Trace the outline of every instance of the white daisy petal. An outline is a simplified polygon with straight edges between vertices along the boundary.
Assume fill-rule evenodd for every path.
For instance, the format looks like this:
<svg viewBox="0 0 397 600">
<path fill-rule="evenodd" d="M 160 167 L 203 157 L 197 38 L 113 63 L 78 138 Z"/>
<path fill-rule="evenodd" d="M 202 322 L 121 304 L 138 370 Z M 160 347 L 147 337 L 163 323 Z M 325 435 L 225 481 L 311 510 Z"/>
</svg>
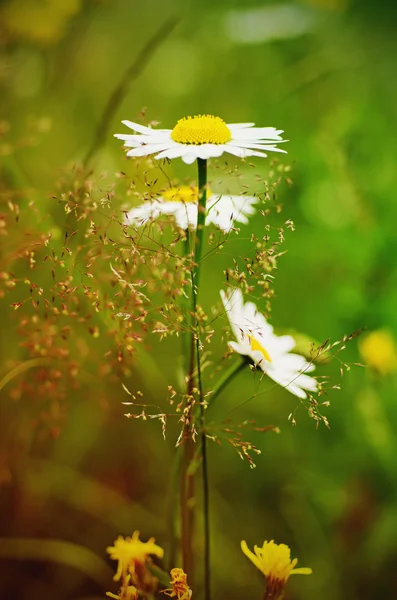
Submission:
<svg viewBox="0 0 397 600">
<path fill-rule="evenodd" d="M 217 195 L 213 195 L 208 199 L 206 224 L 213 223 L 226 233 L 232 230 L 235 222 L 246 224 L 248 220 L 247 216 L 255 213 L 255 209 L 250 204 L 255 203 L 259 200 L 253 197 L 241 196 Z"/>
<path fill-rule="evenodd" d="M 145 156 L 153 153 L 153 151 L 157 152 L 161 152 L 165 149 L 163 144 L 157 144 L 155 145 L 140 145 L 132 148 L 127 151 L 127 155 L 128 157 L 135 156 L 133 157 Z M 156 148 L 155 150 L 153 149 Z"/>
<path fill-rule="evenodd" d="M 249 354 L 249 348 L 242 344 L 233 341 L 229 341 L 228 343 L 229 347 L 237 353 L 244 356 Z"/>
<path fill-rule="evenodd" d="M 241 129 L 237 130 L 235 134 L 234 139 L 239 140 L 250 140 L 254 139 L 258 140 L 276 140 L 281 141 L 281 137 L 280 134 L 283 133 L 283 130 L 278 130 L 272 127 L 260 128 L 253 127 L 255 128 Z"/>
<path fill-rule="evenodd" d="M 261 152 L 254 150 L 250 150 L 249 148 L 236 146 L 228 145 L 228 153 L 229 153 L 238 157 L 242 158 L 246 158 L 251 156 L 266 157 L 268 156 L 265 152 Z"/>
<path fill-rule="evenodd" d="M 180 157 L 184 154 L 185 150 L 185 148 L 180 145 L 177 145 L 172 147 L 168 147 L 163 150 L 158 154 L 154 157 L 158 160 L 166 158 L 172 159 L 175 158 Z"/>
<path fill-rule="evenodd" d="M 261 142 L 257 143 L 252 142 L 248 141 L 242 141 L 237 140 L 233 141 L 233 146 L 236 147 L 241 147 L 249 149 L 263 150 L 267 150 L 270 148 L 274 149 L 276 147 L 272 144 L 266 144 Z M 282 143 L 282 141 L 279 142 Z"/>
<path fill-rule="evenodd" d="M 124 147 L 137 147 L 150 145 L 151 147 L 155 148 L 155 146 L 163 145 L 165 149 L 166 148 L 170 147 L 170 141 L 166 138 L 160 138 L 152 139 L 145 136 L 128 136 L 128 135 L 121 137 L 121 134 L 117 134 L 116 138 L 124 140 Z"/>
<path fill-rule="evenodd" d="M 178 226 L 183 229 L 194 228 L 196 227 L 198 214 L 198 208 L 197 204 L 193 203 L 183 204 L 185 203 L 180 203 L 181 205 L 177 213 L 175 213 L 175 216 Z"/>
<path fill-rule="evenodd" d="M 126 154 L 127 157 L 136 157 L 147 156 L 153 153 L 150 147 L 151 146 L 139 146 L 141 147 L 136 147 L 129 150 Z"/>
<path fill-rule="evenodd" d="M 285 388 L 291 393 L 302 399 L 307 397 L 307 391 L 316 392 L 318 388 L 317 380 L 307 374 L 315 369 L 314 365 L 306 361 L 304 357 L 295 353 L 291 354 L 290 350 L 295 346 L 295 340 L 290 336 L 277 336 L 263 315 L 257 311 L 256 305 L 251 302 L 244 303 L 241 290 L 235 288 L 226 292 L 222 291 L 220 293 L 228 318 L 237 342 L 229 342 L 230 346 L 237 352 L 243 355 L 248 355 L 255 364 L 267 375 L 277 383 Z"/>
<path fill-rule="evenodd" d="M 289 335 L 283 335 L 278 338 L 280 350 L 284 352 L 288 352 L 293 349 L 296 345 L 296 343 L 293 337 Z"/>
<path fill-rule="evenodd" d="M 150 136 L 154 135 L 154 136 L 159 134 L 160 132 L 169 133 L 171 132 L 171 130 L 159 129 L 154 129 L 135 123 L 128 120 L 123 120 L 122 123 L 131 129 L 138 132 L 138 133 L 145 134 Z"/>
<path fill-rule="evenodd" d="M 255 123 L 236 123 L 234 124 L 227 124 L 227 126 L 230 130 L 231 131 L 240 129 L 251 128 L 255 126 Z"/>
<path fill-rule="evenodd" d="M 189 153 L 191 154 L 185 154 L 182 156 L 181 157 L 184 163 L 187 164 L 192 164 L 197 158 L 195 154 Z"/>
</svg>

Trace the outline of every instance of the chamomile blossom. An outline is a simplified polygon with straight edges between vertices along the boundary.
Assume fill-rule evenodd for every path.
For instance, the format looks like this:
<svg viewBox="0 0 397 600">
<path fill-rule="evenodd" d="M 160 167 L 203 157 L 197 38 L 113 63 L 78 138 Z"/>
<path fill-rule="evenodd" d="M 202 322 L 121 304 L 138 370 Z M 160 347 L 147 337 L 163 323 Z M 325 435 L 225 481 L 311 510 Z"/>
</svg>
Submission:
<svg viewBox="0 0 397 600">
<path fill-rule="evenodd" d="M 220 292 L 223 304 L 237 342 L 231 340 L 228 345 L 236 352 L 251 359 L 267 375 L 276 382 L 298 397 L 304 399 L 307 395 L 306 390 L 314 393 L 317 389 L 317 381 L 306 374 L 314 370 L 315 366 L 300 355 L 290 352 L 296 345 L 294 338 L 289 335 L 278 336 L 274 333 L 273 328 L 262 314 L 258 312 L 256 305 L 251 302 L 244 303 L 242 292 L 238 288 Z"/>
<path fill-rule="evenodd" d="M 115 134 L 115 137 L 124 141 L 124 146 L 128 149 L 127 156 L 132 157 L 148 156 L 154 154 L 156 159 L 166 159 L 181 158 L 186 164 L 191 164 L 197 159 L 207 159 L 221 156 L 224 152 L 243 158 L 250 156 L 267 157 L 266 151 L 279 152 L 286 152 L 276 145 L 284 141 L 281 136 L 283 132 L 272 127 L 254 127 L 254 123 L 226 124 L 224 120 L 219 117 L 211 115 L 199 115 L 180 119 L 173 129 L 154 129 L 126 120 L 121 122 L 134 131 L 134 134 Z"/>
<path fill-rule="evenodd" d="M 128 225 L 142 226 L 151 221 L 156 219 L 162 215 L 170 215 L 174 217 L 178 226 L 183 229 L 195 229 L 197 225 L 198 211 L 198 188 L 191 186 L 180 186 L 171 188 L 162 193 L 161 197 L 147 201 L 139 206 L 132 209 L 126 214 L 126 221 Z M 248 224 L 248 216 L 255 214 L 254 204 L 258 202 L 258 197 L 223 195 L 209 193 L 206 208 L 206 225 L 213 224 L 226 233 L 230 232 L 236 223 Z"/>
</svg>

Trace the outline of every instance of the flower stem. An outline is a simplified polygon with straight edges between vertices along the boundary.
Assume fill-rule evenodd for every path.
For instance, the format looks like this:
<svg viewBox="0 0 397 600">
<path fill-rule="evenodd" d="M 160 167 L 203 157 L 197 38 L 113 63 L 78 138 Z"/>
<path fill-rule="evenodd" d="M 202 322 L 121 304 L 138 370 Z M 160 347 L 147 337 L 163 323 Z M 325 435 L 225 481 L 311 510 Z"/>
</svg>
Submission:
<svg viewBox="0 0 397 600">
<path fill-rule="evenodd" d="M 205 420 L 201 372 L 199 328 L 197 313 L 197 304 L 205 222 L 207 191 L 207 161 L 202 159 L 197 159 L 198 165 L 198 180 L 199 196 L 197 225 L 194 238 L 194 263 L 192 271 L 192 314 L 190 348 L 190 356 L 187 389 L 187 404 L 186 412 L 183 471 L 181 477 L 181 517 L 182 539 L 182 554 L 184 570 L 188 574 L 192 587 L 194 586 L 193 573 L 194 502 L 195 491 L 194 480 L 194 470 L 191 466 L 194 455 L 194 446 L 192 437 L 193 401 L 195 369 L 197 363 L 197 379 L 199 395 L 202 454 L 202 466 L 204 497 L 204 515 L 205 525 L 204 529 L 205 565 L 204 574 L 205 584 L 205 599 L 210 600 L 209 583 L 209 529 L 207 455 L 206 451 Z"/>
<path fill-rule="evenodd" d="M 196 304 L 200 271 L 200 265 L 202 253 L 203 238 L 204 234 L 206 210 L 207 192 L 207 161 L 203 159 L 197 158 L 198 166 L 198 191 L 199 195 L 198 212 L 198 216 L 195 241 L 194 254 L 194 258 L 195 266 L 193 270 L 193 280 L 194 288 L 192 297 L 194 304 Z"/>
<path fill-rule="evenodd" d="M 204 594 L 205 600 L 210 600 L 211 595 L 210 588 L 210 530 L 209 507 L 209 491 L 208 466 L 207 441 L 205 427 L 205 407 L 201 373 L 200 341 L 199 336 L 199 326 L 196 320 L 197 329 L 196 336 L 197 370 L 200 406 L 200 419 L 201 441 L 203 493 L 204 535 Z M 207 189 L 207 164 L 206 160 L 198 159 L 198 182 L 199 194 L 198 215 L 195 251 L 194 257 L 195 269 L 193 272 L 193 292 L 194 312 L 196 313 L 199 279 L 206 211 Z"/>
<path fill-rule="evenodd" d="M 233 380 L 235 376 L 247 366 L 247 361 L 244 357 L 240 362 L 233 363 L 229 368 L 217 382 L 212 392 L 208 406 L 208 411 L 213 405 L 215 400 L 228 384 Z"/>
<path fill-rule="evenodd" d="M 177 561 L 177 541 L 178 543 L 176 528 L 176 508 L 175 497 L 177 497 L 178 491 L 178 484 L 181 472 L 182 458 L 181 448 L 177 447 L 175 450 L 173 461 L 166 505 L 166 511 L 167 525 L 169 544 L 169 549 L 167 563 L 167 570 L 170 571 L 175 565 Z"/>
</svg>

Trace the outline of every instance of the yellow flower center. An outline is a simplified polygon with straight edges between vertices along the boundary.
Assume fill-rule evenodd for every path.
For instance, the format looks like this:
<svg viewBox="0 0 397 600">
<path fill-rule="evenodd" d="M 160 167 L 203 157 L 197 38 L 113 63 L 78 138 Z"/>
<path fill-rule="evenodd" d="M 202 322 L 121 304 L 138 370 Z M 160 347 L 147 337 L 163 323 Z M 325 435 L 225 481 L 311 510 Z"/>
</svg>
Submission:
<svg viewBox="0 0 397 600">
<path fill-rule="evenodd" d="M 219 117 L 211 115 L 198 115 L 200 116 L 186 117 L 179 120 L 172 131 L 171 136 L 174 141 L 179 143 L 196 145 L 207 144 L 224 144 L 228 142 L 232 139 L 231 133 L 225 122 Z"/>
<path fill-rule="evenodd" d="M 197 186 L 182 186 L 178 187 L 172 187 L 161 193 L 161 197 L 165 200 L 171 202 L 194 203 L 198 203 L 198 190 Z M 210 197 L 211 193 L 209 189 L 207 189 L 207 198 Z"/>
<path fill-rule="evenodd" d="M 386 330 L 378 330 L 370 333 L 360 342 L 359 346 L 361 354 L 369 366 L 385 376 L 397 369 L 397 348 L 393 336 Z"/>
<path fill-rule="evenodd" d="M 170 202 L 181 202 L 185 203 L 194 202 L 198 202 L 198 188 L 193 186 L 182 186 L 178 187 L 173 187 L 168 189 L 161 194 L 162 198 Z"/>
<path fill-rule="evenodd" d="M 268 361 L 268 362 L 272 362 L 271 358 L 269 354 L 263 346 L 252 336 L 248 336 L 250 341 L 250 346 L 252 351 L 259 351 L 263 355 L 264 359 Z"/>
</svg>

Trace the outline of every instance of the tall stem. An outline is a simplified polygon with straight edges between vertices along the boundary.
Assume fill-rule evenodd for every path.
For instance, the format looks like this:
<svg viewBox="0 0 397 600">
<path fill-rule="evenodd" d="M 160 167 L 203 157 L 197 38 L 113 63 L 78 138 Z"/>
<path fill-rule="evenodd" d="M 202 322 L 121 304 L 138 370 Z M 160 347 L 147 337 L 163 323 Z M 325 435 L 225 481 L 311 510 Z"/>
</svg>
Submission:
<svg viewBox="0 0 397 600">
<path fill-rule="evenodd" d="M 181 516 L 183 568 L 189 576 L 191 586 L 193 587 L 193 548 L 194 526 L 194 499 L 195 495 L 194 476 L 194 469 L 190 468 L 194 453 L 194 447 L 192 436 L 193 402 L 189 400 L 193 395 L 194 387 L 195 367 L 197 363 L 197 381 L 199 394 L 202 455 L 204 502 L 204 515 L 205 525 L 204 529 L 205 567 L 205 600 L 210 600 L 209 583 L 209 523 L 208 500 L 208 485 L 206 439 L 204 426 L 205 422 L 202 381 L 201 375 L 199 327 L 197 316 L 197 303 L 205 221 L 207 193 L 207 160 L 198 159 L 198 185 L 199 193 L 197 226 L 194 239 L 194 265 L 192 271 L 192 323 L 190 345 L 190 357 L 187 390 L 188 401 L 192 405 L 187 407 L 187 422 L 185 426 L 184 461 L 181 483 Z"/>
<path fill-rule="evenodd" d="M 200 419 L 201 441 L 203 493 L 204 535 L 204 594 L 205 600 L 210 600 L 210 530 L 209 507 L 209 491 L 208 468 L 207 441 L 205 426 L 205 407 L 201 374 L 200 344 L 199 331 L 199 324 L 196 322 L 197 329 L 196 334 L 196 345 L 197 361 L 198 383 L 200 406 Z M 194 310 L 196 314 L 200 269 L 205 223 L 207 192 L 207 164 L 206 160 L 198 159 L 198 184 L 199 192 L 198 215 L 195 251 L 195 269 L 193 272 L 193 294 Z"/>
<path fill-rule="evenodd" d="M 209 405 L 207 410 L 212 408 L 214 404 L 215 400 L 218 396 L 224 389 L 234 378 L 238 373 L 247 367 L 247 361 L 243 356 L 241 361 L 232 364 L 229 368 L 218 380 L 211 394 L 210 399 Z"/>
</svg>

